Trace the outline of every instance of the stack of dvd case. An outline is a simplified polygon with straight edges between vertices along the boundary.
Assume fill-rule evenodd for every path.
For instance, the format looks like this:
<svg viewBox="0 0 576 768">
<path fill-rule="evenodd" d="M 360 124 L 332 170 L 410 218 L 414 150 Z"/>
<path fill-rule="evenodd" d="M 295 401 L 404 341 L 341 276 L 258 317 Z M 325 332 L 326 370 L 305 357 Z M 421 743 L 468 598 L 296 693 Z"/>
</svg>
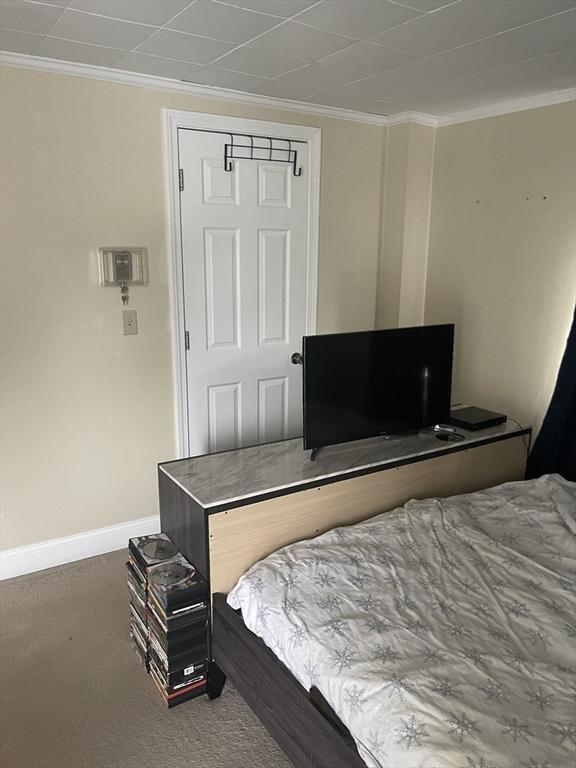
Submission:
<svg viewBox="0 0 576 768">
<path fill-rule="evenodd" d="M 208 674 L 207 624 L 208 620 L 208 583 L 181 554 L 166 535 L 132 538 L 129 543 L 128 584 L 130 593 L 131 633 L 138 652 L 169 708 L 205 692 Z"/>
<path fill-rule="evenodd" d="M 127 565 L 128 575 L 128 587 L 130 599 L 130 633 L 134 643 L 136 651 L 148 672 L 149 669 L 149 642 L 147 596 L 147 576 L 149 568 L 177 555 L 178 551 L 172 542 L 163 533 L 155 536 L 138 537 L 129 540 L 128 559 Z"/>
</svg>

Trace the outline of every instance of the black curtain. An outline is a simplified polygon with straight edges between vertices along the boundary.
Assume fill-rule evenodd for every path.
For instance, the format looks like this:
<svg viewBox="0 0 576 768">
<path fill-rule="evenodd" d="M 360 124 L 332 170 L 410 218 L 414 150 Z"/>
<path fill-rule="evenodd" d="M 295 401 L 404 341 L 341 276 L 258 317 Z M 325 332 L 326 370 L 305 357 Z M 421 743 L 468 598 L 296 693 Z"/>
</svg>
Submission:
<svg viewBox="0 0 576 768">
<path fill-rule="evenodd" d="M 564 355 L 560 367 L 554 392 L 540 432 L 534 444 L 528 460 L 526 478 L 534 478 L 549 473 L 560 473 L 565 479 L 576 481 L 576 308 Z"/>
</svg>

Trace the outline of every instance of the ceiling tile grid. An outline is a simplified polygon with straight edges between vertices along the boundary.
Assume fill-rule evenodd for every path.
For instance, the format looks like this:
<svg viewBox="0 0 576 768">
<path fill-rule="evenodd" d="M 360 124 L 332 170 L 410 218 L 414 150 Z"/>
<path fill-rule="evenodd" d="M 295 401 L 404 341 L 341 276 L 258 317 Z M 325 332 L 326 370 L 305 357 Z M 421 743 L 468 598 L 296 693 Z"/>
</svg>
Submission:
<svg viewBox="0 0 576 768">
<path fill-rule="evenodd" d="M 190 0 L 148 0 L 63 0 L 62 4 L 68 8 L 118 19 L 156 26 L 164 25 L 190 4 Z"/>
<path fill-rule="evenodd" d="M 167 24 L 168 28 L 182 32 L 208 37 L 238 44 L 244 43 L 261 35 L 279 24 L 281 20 L 277 17 L 207 0 L 196 0 Z"/>
<path fill-rule="evenodd" d="M 441 115 L 499 101 L 537 96 L 553 90 L 576 87 L 576 0 L 0 0 L 0 50 L 109 68 L 277 98 L 381 115 L 412 111 Z"/>
<path fill-rule="evenodd" d="M 320 30 L 295 21 L 289 20 L 253 40 L 250 46 L 257 50 L 267 53 L 280 55 L 297 59 L 303 62 L 312 63 L 323 57 L 344 49 L 356 42 L 355 38 Z"/>
</svg>

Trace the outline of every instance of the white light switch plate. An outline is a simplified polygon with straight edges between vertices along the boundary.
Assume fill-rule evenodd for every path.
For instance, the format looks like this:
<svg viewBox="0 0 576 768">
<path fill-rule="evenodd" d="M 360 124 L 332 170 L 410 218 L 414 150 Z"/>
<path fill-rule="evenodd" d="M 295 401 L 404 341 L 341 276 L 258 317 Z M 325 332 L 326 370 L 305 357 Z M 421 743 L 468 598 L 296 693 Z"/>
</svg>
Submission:
<svg viewBox="0 0 576 768">
<path fill-rule="evenodd" d="M 137 314 L 137 310 L 123 310 L 122 314 L 123 318 L 123 335 L 138 335 Z"/>
</svg>

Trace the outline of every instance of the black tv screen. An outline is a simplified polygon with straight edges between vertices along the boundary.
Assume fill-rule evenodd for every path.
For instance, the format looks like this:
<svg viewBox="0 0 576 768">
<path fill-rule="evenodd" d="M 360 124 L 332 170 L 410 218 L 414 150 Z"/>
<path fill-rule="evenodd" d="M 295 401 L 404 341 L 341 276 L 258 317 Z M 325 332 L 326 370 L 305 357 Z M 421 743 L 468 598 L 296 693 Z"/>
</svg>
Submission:
<svg viewBox="0 0 576 768">
<path fill-rule="evenodd" d="M 448 421 L 450 412 L 454 324 L 374 331 L 308 336 L 303 338 L 304 424 L 304 448 L 315 448 L 380 435 L 406 432 Z"/>
</svg>

